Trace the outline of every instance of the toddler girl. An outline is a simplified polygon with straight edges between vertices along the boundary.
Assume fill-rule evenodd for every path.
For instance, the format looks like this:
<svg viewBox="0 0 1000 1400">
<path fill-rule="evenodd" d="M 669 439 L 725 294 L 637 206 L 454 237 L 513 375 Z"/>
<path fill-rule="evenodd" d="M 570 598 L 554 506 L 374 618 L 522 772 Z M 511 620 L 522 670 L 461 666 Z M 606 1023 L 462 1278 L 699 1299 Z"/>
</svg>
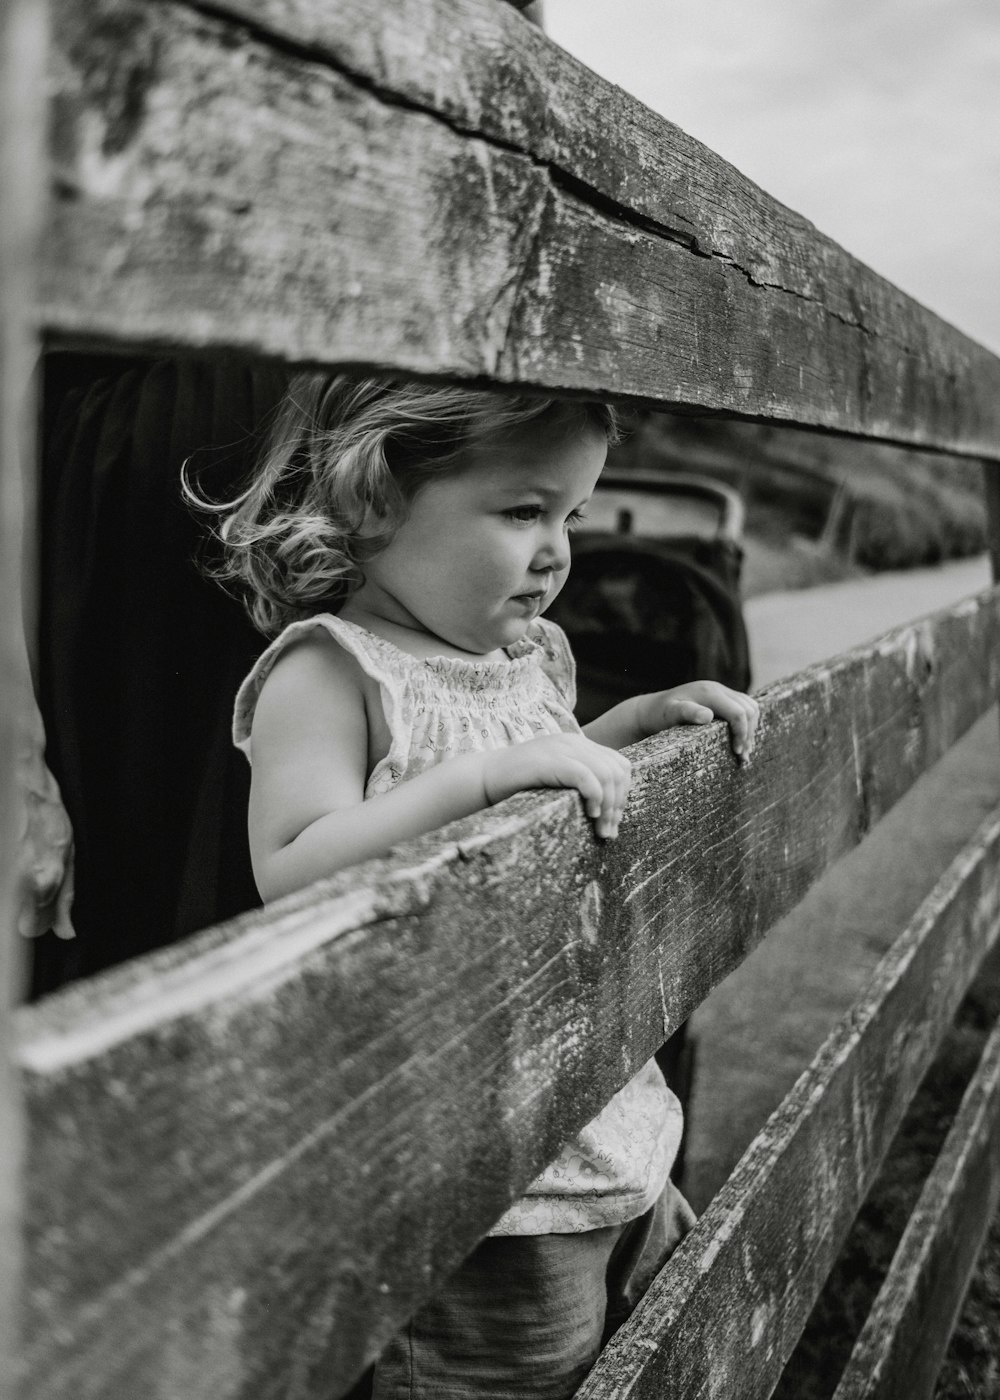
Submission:
<svg viewBox="0 0 1000 1400">
<path fill-rule="evenodd" d="M 342 375 L 304 375 L 294 381 L 276 420 L 257 478 L 225 510 L 226 575 L 244 588 L 255 623 L 273 640 L 238 691 L 234 738 L 252 762 L 249 832 L 255 878 L 267 901 L 528 788 L 561 787 L 577 789 L 599 840 L 615 838 L 631 779 L 621 748 L 672 725 L 726 719 L 737 756 L 749 755 L 757 720 L 756 702 L 715 682 L 699 682 L 625 701 L 582 730 L 574 718 L 574 664 L 563 632 L 541 616 L 564 583 L 570 562 L 569 533 L 582 516 L 617 430 L 608 406 Z M 394 1340 L 376 1367 L 376 1400 L 462 1400 L 475 1396 L 559 1399 L 573 1394 L 601 1348 L 691 1222 L 690 1210 L 668 1179 L 681 1134 L 680 1109 L 651 1060 L 528 1188 L 449 1282 Z"/>
</svg>

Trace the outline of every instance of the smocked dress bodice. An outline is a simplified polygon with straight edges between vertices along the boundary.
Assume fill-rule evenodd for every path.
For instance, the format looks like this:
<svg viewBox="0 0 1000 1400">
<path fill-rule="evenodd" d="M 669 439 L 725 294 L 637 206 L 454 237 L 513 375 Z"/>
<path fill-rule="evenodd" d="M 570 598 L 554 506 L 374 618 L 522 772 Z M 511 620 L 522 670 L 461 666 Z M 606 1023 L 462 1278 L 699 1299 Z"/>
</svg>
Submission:
<svg viewBox="0 0 1000 1400">
<path fill-rule="evenodd" d="M 290 644 L 318 630 L 331 635 L 378 684 L 391 743 L 389 751 L 373 768 L 366 781 L 365 798 L 391 790 L 397 783 L 460 753 L 505 747 L 547 733 L 580 732 L 572 711 L 576 699 L 572 659 L 564 634 L 551 623 L 536 622 L 533 634 L 510 646 L 505 660 L 475 661 L 445 656 L 418 658 L 362 627 L 332 615 L 323 614 L 288 626 L 262 655 L 238 692 L 234 721 L 234 742 L 249 755 L 250 727 L 259 692 L 273 665 Z"/>
<path fill-rule="evenodd" d="M 365 800 L 388 791 L 438 763 L 463 753 L 504 747 L 547 734 L 581 732 L 574 716 L 575 676 L 572 655 L 562 629 L 542 618 L 532 623 L 525 638 L 509 647 L 501 660 L 477 661 L 441 656 L 417 658 L 360 626 L 327 613 L 289 625 L 261 656 L 237 693 L 233 730 L 234 743 L 250 758 L 253 715 L 262 686 L 279 656 L 292 643 L 319 631 L 333 637 L 378 685 L 390 741 L 388 752 L 374 765 L 366 780 Z M 537 1234 L 578 1232 L 635 1219 L 652 1205 L 664 1187 L 679 1146 L 682 1127 L 680 1107 L 652 1059 L 561 1152 L 495 1226 L 492 1234 Z"/>
</svg>

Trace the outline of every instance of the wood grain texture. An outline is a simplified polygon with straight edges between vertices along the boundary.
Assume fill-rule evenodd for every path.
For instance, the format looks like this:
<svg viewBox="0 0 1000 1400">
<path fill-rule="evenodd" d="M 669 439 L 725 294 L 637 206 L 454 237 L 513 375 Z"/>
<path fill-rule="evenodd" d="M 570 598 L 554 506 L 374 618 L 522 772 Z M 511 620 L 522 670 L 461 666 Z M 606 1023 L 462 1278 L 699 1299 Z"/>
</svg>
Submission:
<svg viewBox="0 0 1000 1400">
<path fill-rule="evenodd" d="M 346 1382 L 533 1177 L 839 855 L 851 847 L 993 697 L 1000 663 L 1000 593 L 988 592 L 766 691 L 759 745 L 749 766 L 735 764 L 720 725 L 659 736 L 635 750 L 636 782 L 618 843 L 597 845 L 571 794 L 527 794 L 274 906 L 66 991 L 21 1015 L 20 1031 L 29 1113 L 31 1400 L 125 1400 L 163 1376 L 163 1397 L 317 1397 Z"/>
<path fill-rule="evenodd" d="M 943 1148 L 925 1184 L 882 1287 L 837 1388 L 834 1400 L 929 1400 L 981 1248 L 1000 1199 L 1000 1025 L 990 1037 Z"/>
<path fill-rule="evenodd" d="M 373 363 L 425 373 L 629 396 L 645 401 L 811 425 L 994 458 L 1000 457 L 1000 361 L 877 277 L 694 140 L 587 70 L 497 0 L 402 0 L 374 7 L 359 0 L 233 0 L 189 5 L 128 0 L 55 0 L 60 41 L 53 72 L 53 223 L 45 258 L 44 317 L 63 336 L 155 347 L 233 347 L 299 361 Z"/>
<path fill-rule="evenodd" d="M 26 704 L 27 674 L 22 610 L 24 541 L 33 537 L 34 517 L 24 491 L 25 464 L 32 459 L 33 398 L 30 387 L 38 349 L 31 313 L 36 240 L 41 219 L 43 158 L 40 117 L 45 66 L 46 11 L 40 0 L 12 0 L 0 8 L 0 377 L 0 623 L 0 1009 L 0 1394 L 15 1395 L 22 1279 L 21 1241 L 24 1213 L 22 1170 L 23 1120 L 19 1078 L 11 1052 L 11 1009 L 21 998 L 22 970 L 17 918 L 20 902 L 18 858 L 24 825 L 19 764 Z"/>
<path fill-rule="evenodd" d="M 906 1109 L 985 954 L 1000 937 L 1000 811 L 996 811 L 950 867 L 875 972 L 865 993 L 830 1035 L 811 1064 L 747 1150 L 736 1169 L 579 1390 L 577 1400 L 649 1400 L 666 1396 L 766 1399 L 771 1394 Z"/>
</svg>

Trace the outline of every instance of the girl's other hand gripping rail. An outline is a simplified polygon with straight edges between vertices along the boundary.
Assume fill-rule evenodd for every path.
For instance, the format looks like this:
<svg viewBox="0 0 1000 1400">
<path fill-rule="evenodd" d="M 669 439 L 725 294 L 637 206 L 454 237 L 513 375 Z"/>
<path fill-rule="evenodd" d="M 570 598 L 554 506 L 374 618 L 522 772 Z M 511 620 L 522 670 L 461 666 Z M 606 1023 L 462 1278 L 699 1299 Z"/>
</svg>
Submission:
<svg viewBox="0 0 1000 1400">
<path fill-rule="evenodd" d="M 749 759 L 753 749 L 759 718 L 759 705 L 753 697 L 714 681 L 693 681 L 668 690 L 649 693 L 624 701 L 584 727 L 584 733 L 599 742 L 619 749 L 666 729 L 685 724 L 705 725 L 716 718 L 729 724 L 733 752 L 742 761 Z"/>
</svg>

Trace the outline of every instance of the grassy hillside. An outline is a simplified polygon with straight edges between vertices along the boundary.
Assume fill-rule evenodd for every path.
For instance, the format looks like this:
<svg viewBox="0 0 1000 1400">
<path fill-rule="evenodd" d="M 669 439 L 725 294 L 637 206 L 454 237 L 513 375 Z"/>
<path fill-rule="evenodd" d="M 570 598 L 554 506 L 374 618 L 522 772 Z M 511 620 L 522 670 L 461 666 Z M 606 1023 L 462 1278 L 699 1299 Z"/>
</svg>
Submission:
<svg viewBox="0 0 1000 1400">
<path fill-rule="evenodd" d="M 649 413 L 635 415 L 624 443 L 615 450 L 614 463 L 622 467 L 704 471 L 739 487 L 748 505 L 747 535 L 768 548 L 795 548 L 804 557 L 811 554 L 830 568 L 878 570 L 914 567 L 979 553 L 985 548 L 985 518 L 979 466 L 968 461 L 793 429 Z"/>
</svg>

